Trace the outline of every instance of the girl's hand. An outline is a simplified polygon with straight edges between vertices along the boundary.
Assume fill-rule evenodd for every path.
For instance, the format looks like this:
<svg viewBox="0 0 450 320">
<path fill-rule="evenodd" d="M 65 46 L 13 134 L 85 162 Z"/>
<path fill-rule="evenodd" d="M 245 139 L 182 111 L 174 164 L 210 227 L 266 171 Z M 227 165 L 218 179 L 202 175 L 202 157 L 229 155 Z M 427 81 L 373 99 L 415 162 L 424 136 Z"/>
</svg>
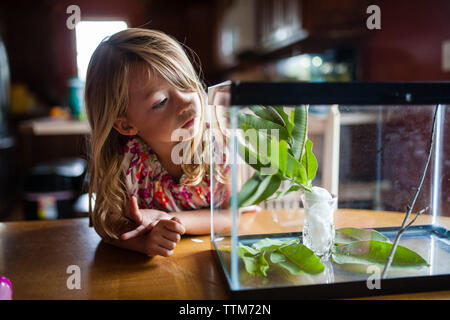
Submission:
<svg viewBox="0 0 450 320">
<path fill-rule="evenodd" d="M 145 251 L 148 256 L 153 256 L 158 255 L 168 257 L 172 255 L 177 243 L 181 238 L 181 235 L 185 233 L 185 228 L 177 218 L 173 216 L 172 220 L 161 220 L 157 222 L 153 229 L 148 235 L 146 239 Z"/>
<path fill-rule="evenodd" d="M 121 235 L 121 240 L 126 240 L 137 237 L 151 230 L 156 224 L 160 220 L 169 220 L 173 217 L 164 212 L 159 210 L 149 209 L 139 209 L 137 202 L 136 196 L 131 196 L 129 201 L 126 207 L 125 214 L 126 216 L 138 224 L 138 227 Z"/>
</svg>

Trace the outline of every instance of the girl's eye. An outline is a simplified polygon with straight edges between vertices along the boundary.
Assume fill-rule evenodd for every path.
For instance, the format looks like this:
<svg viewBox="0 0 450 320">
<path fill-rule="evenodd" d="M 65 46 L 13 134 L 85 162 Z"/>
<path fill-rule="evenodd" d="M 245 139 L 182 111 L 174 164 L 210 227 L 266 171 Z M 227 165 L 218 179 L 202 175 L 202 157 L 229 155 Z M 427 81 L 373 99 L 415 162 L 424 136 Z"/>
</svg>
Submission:
<svg viewBox="0 0 450 320">
<path fill-rule="evenodd" d="M 167 98 L 164 98 L 162 101 L 152 107 L 152 109 L 158 109 L 164 106 L 167 101 Z"/>
</svg>

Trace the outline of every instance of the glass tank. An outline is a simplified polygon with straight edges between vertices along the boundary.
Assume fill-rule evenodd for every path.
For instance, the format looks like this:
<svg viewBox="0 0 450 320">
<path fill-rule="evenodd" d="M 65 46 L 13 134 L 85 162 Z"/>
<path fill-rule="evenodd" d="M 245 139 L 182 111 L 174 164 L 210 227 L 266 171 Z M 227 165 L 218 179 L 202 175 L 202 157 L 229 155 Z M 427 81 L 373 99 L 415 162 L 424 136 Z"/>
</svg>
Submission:
<svg viewBox="0 0 450 320">
<path fill-rule="evenodd" d="M 346 297 L 416 291 L 449 289 L 450 269 L 450 106 L 450 83 L 282 83 L 232 82 L 228 81 L 208 88 L 208 109 L 211 191 L 211 239 L 218 263 L 232 296 L 252 298 Z"/>
</svg>

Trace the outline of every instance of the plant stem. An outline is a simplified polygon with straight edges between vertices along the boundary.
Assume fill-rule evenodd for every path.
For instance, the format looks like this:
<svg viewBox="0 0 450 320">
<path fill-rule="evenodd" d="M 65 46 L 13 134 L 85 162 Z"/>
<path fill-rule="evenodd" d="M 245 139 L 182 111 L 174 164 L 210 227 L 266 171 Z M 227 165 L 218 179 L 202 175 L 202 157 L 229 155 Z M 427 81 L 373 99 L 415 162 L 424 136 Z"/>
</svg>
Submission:
<svg viewBox="0 0 450 320">
<path fill-rule="evenodd" d="M 401 236 L 413 223 L 406 224 L 409 218 L 422 187 L 429 164 L 431 158 L 434 141 L 434 134 L 435 130 L 436 118 L 439 107 L 437 104 L 436 106 L 433 118 L 430 141 L 427 158 L 418 187 L 417 188 L 412 201 L 410 205 L 407 206 L 406 214 L 401 227 L 398 232 L 395 239 L 389 256 L 381 276 L 381 280 L 385 278 L 388 270 L 392 263 L 395 253 L 397 247 Z M 412 222 L 414 222 L 417 217 L 425 210 L 421 210 L 416 216 Z"/>
</svg>

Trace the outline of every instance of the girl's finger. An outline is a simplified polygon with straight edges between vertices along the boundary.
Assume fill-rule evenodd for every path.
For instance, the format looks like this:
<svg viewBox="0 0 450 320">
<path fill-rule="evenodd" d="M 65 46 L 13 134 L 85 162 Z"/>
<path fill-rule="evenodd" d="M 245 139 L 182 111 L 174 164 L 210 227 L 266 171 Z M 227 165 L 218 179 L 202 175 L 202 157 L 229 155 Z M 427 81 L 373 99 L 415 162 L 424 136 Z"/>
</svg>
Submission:
<svg viewBox="0 0 450 320">
<path fill-rule="evenodd" d="M 158 255 L 165 257 L 171 257 L 169 256 L 173 255 L 173 250 L 169 250 L 157 244 L 154 250 L 155 254 Z"/>
<path fill-rule="evenodd" d="M 146 226 L 142 225 L 139 226 L 135 229 L 125 233 L 121 235 L 121 239 L 124 240 L 129 240 L 129 239 L 137 237 L 145 233 L 153 228 L 155 223 L 152 223 Z"/>
<path fill-rule="evenodd" d="M 129 200 L 126 206 L 125 211 L 125 216 L 129 218 L 131 218 L 132 214 L 131 215 L 132 207 L 132 197 L 130 194 L 129 199 Z"/>
<path fill-rule="evenodd" d="M 185 229 L 180 220 L 179 219 L 174 217 L 170 220 L 162 220 L 160 221 L 164 221 L 164 226 L 166 230 L 174 232 L 181 234 L 181 235 L 185 233 Z"/>
<path fill-rule="evenodd" d="M 175 243 L 179 242 L 181 239 L 181 235 L 179 233 L 173 232 L 168 232 L 164 234 L 163 233 L 162 237 L 166 238 L 166 239 Z"/>
<path fill-rule="evenodd" d="M 121 235 L 121 239 L 124 240 L 128 240 L 132 238 L 137 237 L 140 233 L 141 235 L 142 230 L 146 228 L 145 227 L 141 225 L 135 229 L 125 233 Z"/>
<path fill-rule="evenodd" d="M 162 247 L 168 250 L 172 250 L 175 249 L 176 245 L 176 242 L 172 241 L 161 235 L 162 236 L 158 239 L 157 244 Z"/>
<path fill-rule="evenodd" d="M 135 196 L 132 196 L 132 213 L 135 218 L 134 221 L 138 223 L 142 223 L 142 220 L 143 218 L 138 206 L 137 199 Z"/>
<path fill-rule="evenodd" d="M 174 216 L 174 218 L 173 216 L 170 220 L 176 221 L 177 223 L 182 224 L 180 220 L 178 219 L 180 218 L 178 218 Z"/>
<path fill-rule="evenodd" d="M 126 208 L 126 212 L 125 215 L 129 218 L 133 220 L 135 222 L 139 224 L 141 224 L 143 219 L 142 214 L 139 209 L 137 202 L 137 200 L 135 196 L 131 195 L 128 203 Z"/>
</svg>

